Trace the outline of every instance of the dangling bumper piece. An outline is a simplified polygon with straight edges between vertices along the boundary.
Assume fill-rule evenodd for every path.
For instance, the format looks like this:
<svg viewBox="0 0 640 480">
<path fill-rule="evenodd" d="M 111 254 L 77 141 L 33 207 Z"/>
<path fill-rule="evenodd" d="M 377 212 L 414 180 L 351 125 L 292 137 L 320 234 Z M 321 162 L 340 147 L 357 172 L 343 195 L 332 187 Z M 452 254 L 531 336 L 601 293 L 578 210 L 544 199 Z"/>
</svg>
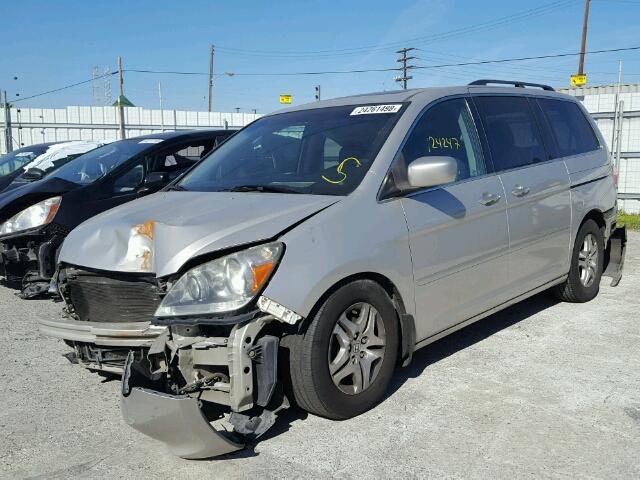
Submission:
<svg viewBox="0 0 640 480">
<path fill-rule="evenodd" d="M 196 325 L 168 327 L 167 331 L 157 338 L 142 358 L 130 353 L 125 364 L 122 382 L 122 412 L 126 423 L 142 433 L 165 443 L 175 455 L 189 459 L 208 458 L 226 454 L 244 447 L 243 442 L 252 442 L 265 433 L 276 421 L 276 413 L 290 405 L 278 380 L 279 337 L 261 333 L 261 329 L 275 319 L 268 314 L 230 326 L 210 329 Z"/>
<path fill-rule="evenodd" d="M 200 459 L 218 456 L 242 449 L 243 445 L 228 438 L 226 432 L 220 432 L 213 428 L 201 411 L 198 400 L 187 395 L 174 395 L 139 387 L 131 387 L 130 383 L 138 374 L 132 367 L 133 358 L 131 354 L 126 362 L 122 385 L 121 409 L 125 422 L 133 428 L 150 437 L 165 443 L 174 455 L 187 459 Z"/>
</svg>

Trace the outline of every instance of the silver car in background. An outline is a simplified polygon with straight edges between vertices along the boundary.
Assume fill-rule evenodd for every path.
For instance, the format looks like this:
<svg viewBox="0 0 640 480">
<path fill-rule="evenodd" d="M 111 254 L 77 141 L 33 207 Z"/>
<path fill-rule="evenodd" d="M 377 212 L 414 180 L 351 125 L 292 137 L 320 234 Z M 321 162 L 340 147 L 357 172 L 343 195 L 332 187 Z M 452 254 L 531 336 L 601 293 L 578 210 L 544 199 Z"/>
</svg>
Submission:
<svg viewBox="0 0 640 480">
<path fill-rule="evenodd" d="M 480 81 L 468 86 L 412 90 L 357 96 L 313 103 L 265 116 L 243 129 L 182 178 L 173 188 L 108 211 L 84 223 L 69 235 L 60 254 L 60 270 L 86 271 L 111 281 L 95 282 L 107 290 L 113 281 L 139 291 L 140 311 L 155 311 L 152 318 L 139 318 L 165 328 L 142 357 L 128 356 L 122 383 L 122 407 L 125 420 L 135 428 L 168 444 L 174 453 L 185 458 L 202 458 L 228 453 L 261 436 L 275 421 L 277 412 L 293 402 L 308 412 L 332 419 L 346 419 L 363 413 L 381 401 L 398 365 L 407 365 L 416 349 L 547 288 L 566 301 L 587 302 L 597 295 L 603 272 L 620 281 L 626 232 L 616 228 L 616 187 L 604 139 L 579 103 L 573 98 L 534 84 Z"/>
</svg>

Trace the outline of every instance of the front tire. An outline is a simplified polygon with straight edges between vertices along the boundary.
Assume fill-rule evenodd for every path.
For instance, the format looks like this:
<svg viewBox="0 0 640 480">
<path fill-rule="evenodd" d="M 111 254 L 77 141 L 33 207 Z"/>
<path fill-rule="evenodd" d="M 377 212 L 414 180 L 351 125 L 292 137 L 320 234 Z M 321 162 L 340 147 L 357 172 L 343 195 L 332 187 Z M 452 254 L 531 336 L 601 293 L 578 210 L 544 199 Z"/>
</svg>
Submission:
<svg viewBox="0 0 640 480">
<path fill-rule="evenodd" d="M 358 415 L 372 408 L 382 400 L 392 377 L 398 354 L 399 335 L 396 311 L 388 294 L 379 284 L 370 280 L 358 280 L 343 286 L 329 296 L 299 334 L 290 338 L 290 370 L 292 391 L 297 404 L 306 411 L 332 419 L 347 419 Z"/>
<path fill-rule="evenodd" d="M 567 279 L 564 283 L 554 287 L 554 292 L 559 299 L 567 302 L 582 303 L 590 301 L 598 295 L 604 262 L 604 239 L 602 231 L 594 220 L 590 219 L 583 223 L 578 232 L 572 253 L 570 271 Z"/>
</svg>

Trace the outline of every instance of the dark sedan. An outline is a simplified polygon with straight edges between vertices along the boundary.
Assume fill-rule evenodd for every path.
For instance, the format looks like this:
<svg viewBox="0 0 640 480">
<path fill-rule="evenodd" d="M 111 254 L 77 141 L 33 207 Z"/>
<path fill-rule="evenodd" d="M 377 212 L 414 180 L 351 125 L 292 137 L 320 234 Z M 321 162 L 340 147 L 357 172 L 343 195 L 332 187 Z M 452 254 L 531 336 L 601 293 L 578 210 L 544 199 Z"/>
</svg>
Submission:
<svg viewBox="0 0 640 480">
<path fill-rule="evenodd" d="M 7 286 L 19 289 L 21 298 L 30 298 L 46 293 L 55 268 L 57 253 L 66 235 L 83 221 L 113 207 L 159 190 L 174 180 L 205 156 L 233 133 L 229 130 L 206 130 L 155 134 L 118 141 L 98 148 L 76 158 L 39 181 L 32 182 L 22 187 L 0 194 L 0 275 Z"/>
</svg>

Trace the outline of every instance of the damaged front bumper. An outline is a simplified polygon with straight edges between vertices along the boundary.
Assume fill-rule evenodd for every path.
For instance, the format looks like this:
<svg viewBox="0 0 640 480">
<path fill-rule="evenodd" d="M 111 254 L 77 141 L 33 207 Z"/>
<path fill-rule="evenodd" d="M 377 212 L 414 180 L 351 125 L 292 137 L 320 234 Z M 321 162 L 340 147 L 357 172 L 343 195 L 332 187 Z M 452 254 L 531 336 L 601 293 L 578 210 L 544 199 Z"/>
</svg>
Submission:
<svg viewBox="0 0 640 480">
<path fill-rule="evenodd" d="M 32 231 L 10 235 L 0 239 L 0 275 L 8 287 L 20 290 L 19 296 L 23 298 L 32 298 L 48 293 L 51 279 L 55 271 L 56 258 L 60 247 L 67 233 L 64 228 L 54 225 L 49 225 Z"/>
<path fill-rule="evenodd" d="M 188 459 L 199 459 L 222 455 L 241 449 L 243 445 L 226 436 L 226 431 L 219 432 L 209 423 L 200 409 L 198 400 L 187 395 L 173 395 L 140 387 L 130 387 L 130 383 L 136 383 L 131 379 L 136 377 L 131 368 L 132 360 L 127 362 L 127 367 L 123 377 L 121 409 L 125 422 L 132 427 L 150 437 L 164 442 L 174 455 Z"/>
<path fill-rule="evenodd" d="M 40 332 L 46 335 L 62 339 L 75 349 L 69 359 L 90 370 L 107 372 L 120 375 L 123 371 L 125 361 L 130 351 L 136 351 L 139 357 L 152 345 L 155 339 L 166 331 L 165 327 L 151 325 L 149 322 L 113 323 L 103 323 L 79 321 L 67 318 L 53 320 L 41 317 L 38 321 Z"/>
<path fill-rule="evenodd" d="M 244 442 L 256 440 L 275 423 L 277 411 L 290 406 L 278 378 L 279 334 L 272 334 L 279 329 L 265 328 L 276 320 L 270 315 L 261 315 L 231 326 L 205 327 L 194 325 L 171 326 L 167 332 L 157 339 L 144 357 L 138 360 L 131 354 L 127 360 L 122 386 L 122 409 L 125 420 L 130 426 L 151 437 L 166 443 L 173 453 L 184 458 L 207 458 L 225 454 L 243 448 Z"/>
</svg>

